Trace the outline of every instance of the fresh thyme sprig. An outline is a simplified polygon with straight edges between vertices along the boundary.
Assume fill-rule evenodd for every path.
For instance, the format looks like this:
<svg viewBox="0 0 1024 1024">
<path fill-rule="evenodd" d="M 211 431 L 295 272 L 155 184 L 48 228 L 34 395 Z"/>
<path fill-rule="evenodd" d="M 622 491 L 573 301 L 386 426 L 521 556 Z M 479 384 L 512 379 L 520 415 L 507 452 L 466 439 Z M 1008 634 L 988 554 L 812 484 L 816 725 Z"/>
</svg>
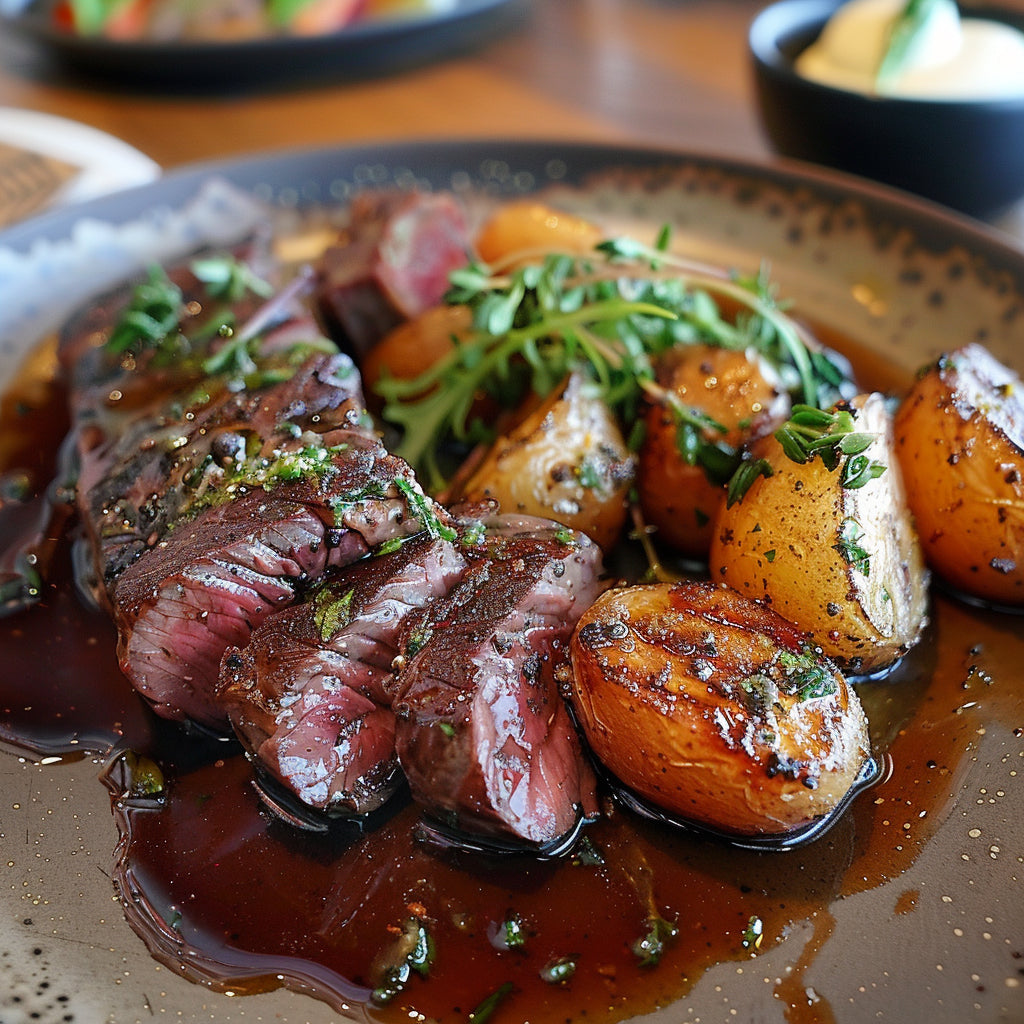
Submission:
<svg viewBox="0 0 1024 1024">
<path fill-rule="evenodd" d="M 830 472 L 840 470 L 840 485 L 846 489 L 859 489 L 886 472 L 886 465 L 863 454 L 876 438 L 875 433 L 856 431 L 853 413 L 842 406 L 827 411 L 798 403 L 791 411 L 791 417 L 774 433 L 789 461 L 804 465 L 818 457 Z M 767 458 L 741 460 L 727 484 L 727 503 L 729 507 L 742 500 L 758 476 L 770 477 L 774 471 Z"/>
<path fill-rule="evenodd" d="M 876 438 L 875 434 L 855 430 L 854 416 L 848 409 L 840 408 L 830 411 L 799 405 L 794 407 L 790 419 L 775 434 L 788 458 L 796 463 L 805 464 L 817 456 L 831 472 L 842 466 L 841 485 L 848 489 L 861 488 L 887 471 L 884 464 L 870 459 L 863 454 Z"/>
</svg>

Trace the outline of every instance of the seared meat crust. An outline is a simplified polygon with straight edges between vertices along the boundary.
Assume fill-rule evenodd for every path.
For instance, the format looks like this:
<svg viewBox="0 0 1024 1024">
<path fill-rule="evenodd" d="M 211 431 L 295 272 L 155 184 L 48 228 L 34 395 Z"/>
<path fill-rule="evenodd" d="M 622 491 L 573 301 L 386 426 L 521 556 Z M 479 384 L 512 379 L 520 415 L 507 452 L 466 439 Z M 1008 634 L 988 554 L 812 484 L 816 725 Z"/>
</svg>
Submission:
<svg viewBox="0 0 1024 1024">
<path fill-rule="evenodd" d="M 544 520 L 511 516 L 492 519 L 480 543 L 466 550 L 472 561 L 466 576 L 446 595 L 409 620 L 403 642 L 405 662 L 393 684 L 397 751 L 415 800 L 443 825 L 507 840 L 545 846 L 574 829 L 582 817 L 596 813 L 595 780 L 558 689 L 556 668 L 567 663 L 568 644 L 576 621 L 602 590 L 600 549 L 585 537 Z"/>
</svg>

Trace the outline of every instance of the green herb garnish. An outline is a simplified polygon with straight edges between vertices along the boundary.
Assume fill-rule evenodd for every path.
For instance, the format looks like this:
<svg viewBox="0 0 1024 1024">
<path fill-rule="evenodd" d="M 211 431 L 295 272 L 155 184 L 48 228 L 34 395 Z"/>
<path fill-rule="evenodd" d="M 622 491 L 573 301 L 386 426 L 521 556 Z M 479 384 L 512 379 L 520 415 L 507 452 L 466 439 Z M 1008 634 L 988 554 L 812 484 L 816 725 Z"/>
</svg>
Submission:
<svg viewBox="0 0 1024 1024">
<path fill-rule="evenodd" d="M 469 1024 L 487 1024 L 501 1003 L 515 990 L 512 982 L 506 982 L 480 1002 L 468 1015 Z"/>
<path fill-rule="evenodd" d="M 526 933 L 520 915 L 511 911 L 499 925 L 504 946 L 509 949 L 525 947 L 526 942 Z"/>
<path fill-rule="evenodd" d="M 270 491 L 280 484 L 305 479 L 318 484 L 337 473 L 333 457 L 348 449 L 348 444 L 327 447 L 310 445 L 294 451 L 276 451 L 268 455 L 258 455 L 240 459 L 227 471 L 215 465 L 209 457 L 186 476 L 184 484 L 195 493 L 182 505 L 181 516 L 193 515 L 207 508 L 220 506 L 235 499 L 241 493 L 259 488 Z M 352 504 L 344 498 L 336 496 L 330 499 L 332 510 L 338 519 L 337 506 Z"/>
<path fill-rule="evenodd" d="M 414 483 L 401 477 L 396 477 L 394 481 L 396 487 L 405 498 L 414 516 L 432 538 L 438 538 L 451 542 L 458 540 L 458 534 L 455 529 L 441 522 L 433 504 Z"/>
<path fill-rule="evenodd" d="M 397 940 L 385 956 L 385 961 L 380 971 L 380 979 L 372 993 L 372 1000 L 379 1005 L 388 1003 L 404 989 L 414 973 L 424 977 L 428 976 L 434 959 L 434 948 L 433 941 L 424 923 L 414 916 L 403 922 Z"/>
<path fill-rule="evenodd" d="M 539 972 L 542 980 L 551 984 L 559 984 L 568 980 L 575 972 L 578 965 L 574 957 L 558 957 L 547 962 Z"/>
<path fill-rule="evenodd" d="M 678 927 L 676 923 L 668 921 L 659 916 L 651 916 L 647 922 L 648 928 L 645 934 L 634 942 L 631 947 L 632 951 L 639 961 L 640 966 L 647 967 L 652 967 L 658 964 L 664 952 L 666 943 L 675 938 L 678 933 Z"/>
<path fill-rule="evenodd" d="M 756 950 L 761 945 L 763 938 L 763 922 L 761 918 L 755 915 L 750 917 L 741 939 L 742 944 L 744 948 Z"/>
<path fill-rule="evenodd" d="M 339 596 L 331 587 L 325 587 L 318 591 L 313 599 L 313 616 L 316 627 L 322 641 L 327 644 L 339 631 L 351 622 L 351 607 L 354 591 L 349 589 Z"/>
<path fill-rule="evenodd" d="M 493 425 L 478 420 L 474 409 L 481 392 L 512 409 L 530 392 L 545 397 L 573 370 L 584 370 L 590 387 L 624 423 L 635 423 L 645 390 L 654 384 L 653 359 L 672 347 L 700 342 L 738 349 L 754 347 L 777 366 L 801 400 L 816 405 L 843 375 L 824 356 L 813 357 L 795 325 L 779 308 L 763 273 L 750 280 L 727 276 L 668 252 L 668 232 L 663 230 L 654 248 L 630 239 L 609 239 L 585 257 L 551 254 L 541 262 L 503 273 L 479 262 L 453 272 L 447 302 L 466 305 L 472 313 L 472 332 L 455 340 L 451 352 L 414 380 L 384 377 L 376 386 L 384 402 L 383 416 L 403 432 L 395 453 L 409 461 L 433 489 L 443 486 L 445 476 L 436 453 L 448 442 L 471 444 L 493 438 Z M 721 466 L 734 458 L 731 451 L 719 452 L 717 475 L 726 480 L 730 474 Z M 718 300 L 724 300 L 741 311 L 730 319 L 723 315 Z"/>
<path fill-rule="evenodd" d="M 870 571 L 870 553 L 859 543 L 864 534 L 860 525 L 855 519 L 848 517 L 843 519 L 840 525 L 839 540 L 832 546 L 843 558 L 847 564 L 861 572 L 864 576 L 868 576 Z"/>
<path fill-rule="evenodd" d="M 881 86 L 891 81 L 903 70 L 920 36 L 932 15 L 942 0 L 908 0 L 892 22 L 887 33 L 886 44 L 875 75 L 876 86 Z"/>
<path fill-rule="evenodd" d="M 822 664 L 815 651 L 809 649 L 795 653 L 783 650 L 759 671 L 748 676 L 740 682 L 741 689 L 751 695 L 757 703 L 766 707 L 775 703 L 780 693 L 790 696 L 801 702 L 832 695 L 836 692 L 836 680 L 826 665 Z M 765 742 L 774 742 L 774 734 L 766 734 Z"/>
<path fill-rule="evenodd" d="M 854 414 L 847 409 L 841 408 L 829 411 L 798 404 L 793 409 L 789 420 L 775 434 L 789 459 L 797 463 L 804 464 L 818 457 L 831 472 L 836 469 L 844 456 L 856 456 L 865 451 L 876 438 L 876 434 L 856 431 Z"/>
<path fill-rule="evenodd" d="M 783 671 L 781 690 L 801 701 L 814 699 L 832 695 L 836 692 L 837 684 L 834 676 L 813 651 L 806 650 L 796 654 L 786 651 L 781 652 L 778 658 L 778 664 Z"/>
<path fill-rule="evenodd" d="M 229 256 L 216 256 L 196 259 L 191 264 L 191 270 L 198 280 L 203 282 L 210 296 L 229 302 L 237 302 L 250 293 L 266 298 L 270 297 L 274 290 L 271 284 L 257 275 L 249 265 Z"/>
<path fill-rule="evenodd" d="M 161 267 L 149 267 L 146 279 L 135 286 L 128 304 L 115 325 L 104 347 L 109 352 L 116 355 L 165 347 L 170 336 L 178 334 L 179 322 L 183 312 L 183 296 L 180 288 L 172 282 Z"/>
</svg>

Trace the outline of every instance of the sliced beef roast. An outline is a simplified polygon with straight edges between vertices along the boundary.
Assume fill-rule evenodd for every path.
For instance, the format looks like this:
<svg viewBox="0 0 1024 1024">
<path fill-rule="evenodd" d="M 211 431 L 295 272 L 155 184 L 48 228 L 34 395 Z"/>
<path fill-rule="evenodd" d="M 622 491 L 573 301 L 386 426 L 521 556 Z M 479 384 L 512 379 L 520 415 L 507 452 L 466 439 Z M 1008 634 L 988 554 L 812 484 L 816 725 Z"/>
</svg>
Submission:
<svg viewBox="0 0 1024 1024">
<path fill-rule="evenodd" d="M 465 547 L 471 562 L 468 572 L 452 590 L 410 620 L 403 637 L 404 662 L 393 685 L 397 752 L 415 799 L 443 826 L 492 837 L 497 841 L 547 846 L 572 833 L 582 818 L 596 813 L 594 779 L 560 694 L 554 673 L 565 660 L 574 623 L 602 590 L 600 550 L 585 537 L 543 520 L 511 515 L 491 520 L 476 544 Z"/>
<path fill-rule="evenodd" d="M 118 627 L 120 663 L 131 681 L 163 715 L 220 726 L 227 722 L 213 695 L 225 647 L 244 644 L 250 633 L 269 613 L 290 603 L 328 567 L 355 561 L 380 544 L 421 531 L 445 514 L 423 496 L 407 464 L 385 452 L 364 414 L 360 382 L 352 363 L 323 338 L 301 299 L 309 283 L 299 276 L 272 298 L 250 267 L 229 258 L 205 260 L 151 279 L 90 316 L 86 343 L 80 328 L 66 337 L 65 352 L 78 356 L 71 371 L 73 423 L 80 465 L 78 502 L 93 549 L 97 580 Z"/>
<path fill-rule="evenodd" d="M 362 193 L 350 205 L 350 221 L 337 243 L 326 250 L 318 268 L 317 298 L 320 312 L 330 332 L 359 361 L 389 329 L 437 304 L 448 290 L 450 271 L 467 263 L 470 243 L 465 213 L 451 195 L 419 192 L 386 191 Z"/>
<path fill-rule="evenodd" d="M 225 714 L 215 695 L 221 657 L 228 647 L 245 645 L 252 631 L 271 613 L 291 603 L 329 567 L 350 564 L 391 541 L 418 533 L 445 513 L 423 512 L 427 505 L 406 463 L 388 453 L 379 442 L 353 434 L 346 443 L 316 450 L 325 453 L 296 478 L 240 490 L 232 500 L 208 509 L 181 525 L 126 569 L 111 588 L 122 668 L 139 691 L 167 717 L 188 717 L 214 725 L 224 724 Z M 294 464 L 286 455 L 280 460 L 289 467 Z"/>
<path fill-rule="evenodd" d="M 404 623 L 411 612 L 448 591 L 468 565 L 457 544 L 425 532 L 397 548 L 327 576 L 305 602 L 270 617 L 254 634 L 245 649 L 229 648 L 222 663 L 219 702 L 226 708 L 233 727 L 259 764 L 309 807 L 360 814 L 376 809 L 397 789 L 402 777 L 394 750 L 394 723 L 387 688 Z"/>
<path fill-rule="evenodd" d="M 575 622 L 603 588 L 600 550 L 583 536 L 551 522 L 473 508 L 457 518 L 424 495 L 408 465 L 387 451 L 372 431 L 354 365 L 322 337 L 304 302 L 311 280 L 297 276 L 272 296 L 253 266 L 232 258 L 206 257 L 204 263 L 153 274 L 139 288 L 103 302 L 63 338 L 79 467 L 78 502 L 93 556 L 96 586 L 116 622 L 122 670 L 162 716 L 233 728 L 265 770 L 312 808 L 363 814 L 379 806 L 405 777 L 433 829 L 477 833 L 486 844 L 555 848 L 596 810 L 595 780 L 556 684 Z M 352 237 L 326 256 L 317 283 L 319 303 L 356 351 L 373 340 L 385 322 L 435 303 L 447 286 L 448 271 L 465 260 L 465 223 L 449 197 L 384 195 L 356 202 Z"/>
</svg>

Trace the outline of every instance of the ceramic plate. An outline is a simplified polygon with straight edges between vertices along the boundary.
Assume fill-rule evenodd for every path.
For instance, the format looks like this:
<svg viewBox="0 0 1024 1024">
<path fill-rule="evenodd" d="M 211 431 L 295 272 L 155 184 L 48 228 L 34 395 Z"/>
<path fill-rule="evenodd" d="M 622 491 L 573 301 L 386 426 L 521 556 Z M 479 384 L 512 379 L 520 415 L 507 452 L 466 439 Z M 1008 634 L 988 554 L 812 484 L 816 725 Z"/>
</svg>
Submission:
<svg viewBox="0 0 1024 1024">
<path fill-rule="evenodd" d="M 121 140 L 82 123 L 38 112 L 11 108 L 0 108 L 0 141 L 15 147 L 67 162 L 80 170 L 66 184 L 54 199 L 55 203 L 70 204 L 136 185 L 147 183 L 160 175 L 160 168 L 155 162 Z"/>
<path fill-rule="evenodd" d="M 1020 800 L 1024 760 L 1024 630 L 1021 617 L 985 612 L 937 594 L 928 635 L 910 669 L 861 688 L 888 772 L 825 837 L 799 850 L 772 854 L 730 850 L 699 838 L 665 843 L 697 880 L 684 891 L 653 890 L 692 956 L 673 953 L 635 977 L 601 975 L 600 1014 L 573 983 L 552 987 L 546 1006 L 496 1012 L 492 1024 L 580 1021 L 622 1021 L 788 1024 L 928 1021 L 932 1024 L 1012 1024 L 1024 1021 L 1024 806 Z M 456 190 L 475 206 L 538 191 L 611 227 L 651 233 L 671 223 L 678 248 L 748 274 L 767 261 L 781 293 L 808 319 L 860 352 L 875 375 L 904 379 L 932 355 L 975 339 L 1024 372 L 1024 255 L 984 231 L 922 203 L 833 175 L 786 165 L 756 166 L 693 155 L 554 144 L 455 143 L 283 154 L 172 173 L 154 184 L 45 216 L 0 235 L 0 375 L 7 380 L 28 350 L 80 301 L 154 259 L 170 259 L 206 241 L 222 244 L 264 217 L 267 203 L 281 231 L 311 208 L 327 219 L 358 189 L 387 185 Z M 242 997 L 228 984 L 186 981 L 173 955 L 154 960 L 127 922 L 110 884 L 117 833 L 106 790 L 96 779 L 107 754 L 84 733 L 58 747 L 0 756 L 0 837 L 4 852 L 0 893 L 0 1019 L 9 1024 L 46 1021 L 325 1024 L 342 1015 L 301 990 L 310 976 L 292 965 L 266 982 L 292 987 Z M 7 678 L 0 727 L 9 737 L 19 704 L 34 699 Z M 737 902 L 765 920 L 762 940 L 750 941 L 734 919 Z M 471 1007 L 439 1019 L 464 1021 Z M 585 959 L 588 939 L 579 934 L 577 953 Z M 405 1019 L 428 1021 L 414 1006 Z"/>
<path fill-rule="evenodd" d="M 52 0 L 7 0 L 7 6 L 0 2 L 0 16 L 10 29 L 32 40 L 63 66 L 102 80 L 177 92 L 251 89 L 322 80 L 384 74 L 468 48 L 491 36 L 519 4 L 516 0 L 456 0 L 449 10 L 386 20 L 368 20 L 331 33 L 305 37 L 277 37 L 234 42 L 122 42 L 76 36 L 53 25 L 51 18 Z"/>
</svg>

